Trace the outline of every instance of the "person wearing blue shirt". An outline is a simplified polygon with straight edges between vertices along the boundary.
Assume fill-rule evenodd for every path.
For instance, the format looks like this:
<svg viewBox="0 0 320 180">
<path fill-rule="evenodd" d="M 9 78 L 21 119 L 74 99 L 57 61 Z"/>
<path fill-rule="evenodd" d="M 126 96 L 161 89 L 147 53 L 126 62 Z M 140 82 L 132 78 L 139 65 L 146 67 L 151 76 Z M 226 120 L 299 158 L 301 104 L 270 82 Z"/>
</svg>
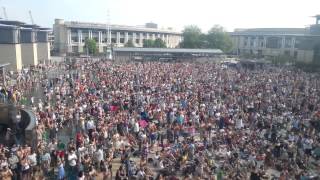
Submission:
<svg viewBox="0 0 320 180">
<path fill-rule="evenodd" d="M 58 171 L 58 180 L 62 180 L 65 179 L 65 171 L 63 165 L 64 164 L 60 162 L 59 164 Z"/>
</svg>

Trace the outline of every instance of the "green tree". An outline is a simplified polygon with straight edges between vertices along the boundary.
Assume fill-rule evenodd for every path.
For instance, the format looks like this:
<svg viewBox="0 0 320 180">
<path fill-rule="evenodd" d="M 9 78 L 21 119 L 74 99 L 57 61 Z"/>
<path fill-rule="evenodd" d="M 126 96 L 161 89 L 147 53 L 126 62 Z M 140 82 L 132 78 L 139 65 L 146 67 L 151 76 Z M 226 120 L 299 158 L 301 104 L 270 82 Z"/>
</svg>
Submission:
<svg viewBox="0 0 320 180">
<path fill-rule="evenodd" d="M 123 46 L 128 47 L 135 47 L 132 40 L 128 40 L 128 42 Z"/>
<path fill-rule="evenodd" d="M 158 48 L 166 48 L 166 43 L 161 39 L 160 38 L 156 39 L 153 43 L 153 47 Z"/>
<path fill-rule="evenodd" d="M 154 41 L 150 39 L 144 39 L 143 42 L 143 47 L 145 48 L 149 48 L 154 47 Z"/>
<path fill-rule="evenodd" d="M 183 36 L 183 40 L 180 45 L 180 47 L 185 48 L 201 48 L 203 45 L 203 33 L 202 33 L 200 28 L 194 25 L 189 25 L 188 27 L 187 25 L 183 31 L 182 36 Z"/>
<path fill-rule="evenodd" d="M 231 38 L 227 32 L 225 31 L 223 27 L 219 25 L 216 25 L 211 28 L 206 36 L 206 39 L 208 43 L 208 47 L 206 48 L 211 48 L 220 49 L 225 52 L 227 52 L 231 50 L 232 46 L 232 42 Z"/>
<path fill-rule="evenodd" d="M 86 39 L 85 42 L 85 48 L 88 52 L 90 54 L 95 55 L 97 51 L 97 47 L 96 42 L 94 39 Z"/>
</svg>

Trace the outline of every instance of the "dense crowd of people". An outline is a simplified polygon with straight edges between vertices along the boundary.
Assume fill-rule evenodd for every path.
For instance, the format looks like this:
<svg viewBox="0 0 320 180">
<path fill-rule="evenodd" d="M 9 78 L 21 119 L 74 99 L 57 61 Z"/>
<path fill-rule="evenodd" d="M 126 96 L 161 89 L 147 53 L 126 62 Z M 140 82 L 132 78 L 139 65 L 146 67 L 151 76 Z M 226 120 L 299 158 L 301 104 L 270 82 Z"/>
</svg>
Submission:
<svg viewBox="0 0 320 180">
<path fill-rule="evenodd" d="M 169 63 L 159 62 L 129 63 L 116 63 L 108 61 L 79 61 L 75 64 L 59 63 L 51 67 L 42 67 L 43 71 L 35 73 L 30 72 L 18 76 L 16 85 L 9 87 L 1 87 L 0 98 L 21 105 L 32 107 L 37 118 L 36 127 L 36 146 L 26 145 L 17 141 L 9 141 L 0 147 L 0 178 L 5 179 L 42 179 L 49 178 L 74 180 L 113 179 L 119 180 L 126 179 L 248 179 L 305 179 L 316 178 L 320 170 L 320 83 L 318 74 L 310 74 L 294 69 L 268 66 L 257 69 L 248 69 L 240 67 L 226 67 L 218 63 Z M 47 72 L 52 68 L 58 69 L 63 72 L 54 77 L 49 77 Z M 67 142 L 60 138 L 61 131 L 67 131 L 70 135 Z M 30 94 L 36 91 L 40 91 L 41 99 Z"/>
</svg>

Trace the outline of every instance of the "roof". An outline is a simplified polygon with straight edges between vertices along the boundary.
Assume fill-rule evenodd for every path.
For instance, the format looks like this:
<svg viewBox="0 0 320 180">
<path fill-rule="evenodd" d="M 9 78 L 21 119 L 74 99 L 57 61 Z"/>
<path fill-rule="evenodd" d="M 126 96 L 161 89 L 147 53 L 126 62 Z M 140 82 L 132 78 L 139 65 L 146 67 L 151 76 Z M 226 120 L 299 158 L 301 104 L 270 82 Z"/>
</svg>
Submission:
<svg viewBox="0 0 320 180">
<path fill-rule="evenodd" d="M 179 35 L 182 33 L 171 30 L 167 29 L 158 29 L 143 27 L 135 26 L 117 25 L 110 25 L 111 30 L 117 30 L 132 31 L 149 32 L 162 33 L 175 34 Z M 71 21 L 68 21 L 63 24 L 66 26 L 72 28 L 78 28 L 97 29 L 104 29 L 104 31 L 107 27 L 107 24 L 99 23 L 95 23 Z"/>
<path fill-rule="evenodd" d="M 223 52 L 222 50 L 218 49 L 191 49 L 173 48 L 113 48 L 113 51 L 118 52 L 149 52 L 166 53 L 199 53 L 216 54 L 222 54 Z"/>
<path fill-rule="evenodd" d="M 233 32 L 229 33 L 232 35 L 276 35 L 286 35 L 295 36 L 308 35 L 309 31 L 305 28 L 253 28 L 251 29 L 237 29 Z"/>
<path fill-rule="evenodd" d="M 35 24 L 24 24 L 20 26 L 23 26 L 21 27 L 30 28 L 37 28 L 41 27 Z"/>
<path fill-rule="evenodd" d="M 52 29 L 50 28 L 42 27 L 37 28 L 41 31 L 52 31 Z"/>
<path fill-rule="evenodd" d="M 6 20 L 0 19 L 0 24 L 12 25 L 16 25 L 17 26 L 25 24 L 24 22 L 13 20 Z"/>
<path fill-rule="evenodd" d="M 17 29 L 18 27 L 13 25 L 9 25 L 3 24 L 0 23 L 0 28 L 3 29 Z"/>
</svg>

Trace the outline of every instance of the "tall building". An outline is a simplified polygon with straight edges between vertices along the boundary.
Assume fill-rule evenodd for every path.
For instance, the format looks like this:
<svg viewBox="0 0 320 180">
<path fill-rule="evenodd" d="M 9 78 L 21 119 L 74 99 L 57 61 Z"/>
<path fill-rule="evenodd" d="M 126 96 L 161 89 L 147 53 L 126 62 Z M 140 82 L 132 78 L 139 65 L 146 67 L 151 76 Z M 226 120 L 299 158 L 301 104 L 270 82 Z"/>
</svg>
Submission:
<svg viewBox="0 0 320 180">
<path fill-rule="evenodd" d="M 48 29 L 40 27 L 35 25 L 29 25 L 19 21 L 4 20 L 0 20 L 0 64 L 4 64 L 9 63 L 8 69 L 13 70 L 21 70 L 24 66 L 37 65 L 41 61 L 47 61 L 50 57 L 50 45 L 48 41 Z"/>
<path fill-rule="evenodd" d="M 234 47 L 233 52 L 240 55 L 255 55 L 259 57 L 273 57 L 283 55 L 292 57 L 298 61 L 304 61 L 309 62 L 313 60 L 316 55 L 315 50 L 320 44 L 320 26 L 319 22 L 320 18 L 320 15 L 315 16 L 317 20 L 315 25 L 313 25 L 307 28 L 265 28 L 243 29 L 236 29 L 231 35 Z"/>
<path fill-rule="evenodd" d="M 166 44 L 168 48 L 174 48 L 178 46 L 182 39 L 181 37 L 181 33 L 174 31 L 170 29 L 158 29 L 157 24 L 151 23 L 147 23 L 144 27 L 135 26 L 111 25 L 97 23 L 90 23 L 69 21 L 65 21 L 62 19 L 56 19 L 53 27 L 54 35 L 54 45 L 55 51 L 60 54 L 73 53 L 86 53 L 84 47 L 86 39 L 94 39 L 97 43 L 98 53 L 105 53 L 108 45 L 107 42 L 111 42 L 115 47 L 123 47 L 130 39 L 136 47 L 143 47 L 143 40 L 148 39 L 152 39 L 154 40 L 158 38 L 162 39 Z M 111 35 L 112 36 L 108 35 L 107 27 L 110 27 L 111 31 Z"/>
</svg>

